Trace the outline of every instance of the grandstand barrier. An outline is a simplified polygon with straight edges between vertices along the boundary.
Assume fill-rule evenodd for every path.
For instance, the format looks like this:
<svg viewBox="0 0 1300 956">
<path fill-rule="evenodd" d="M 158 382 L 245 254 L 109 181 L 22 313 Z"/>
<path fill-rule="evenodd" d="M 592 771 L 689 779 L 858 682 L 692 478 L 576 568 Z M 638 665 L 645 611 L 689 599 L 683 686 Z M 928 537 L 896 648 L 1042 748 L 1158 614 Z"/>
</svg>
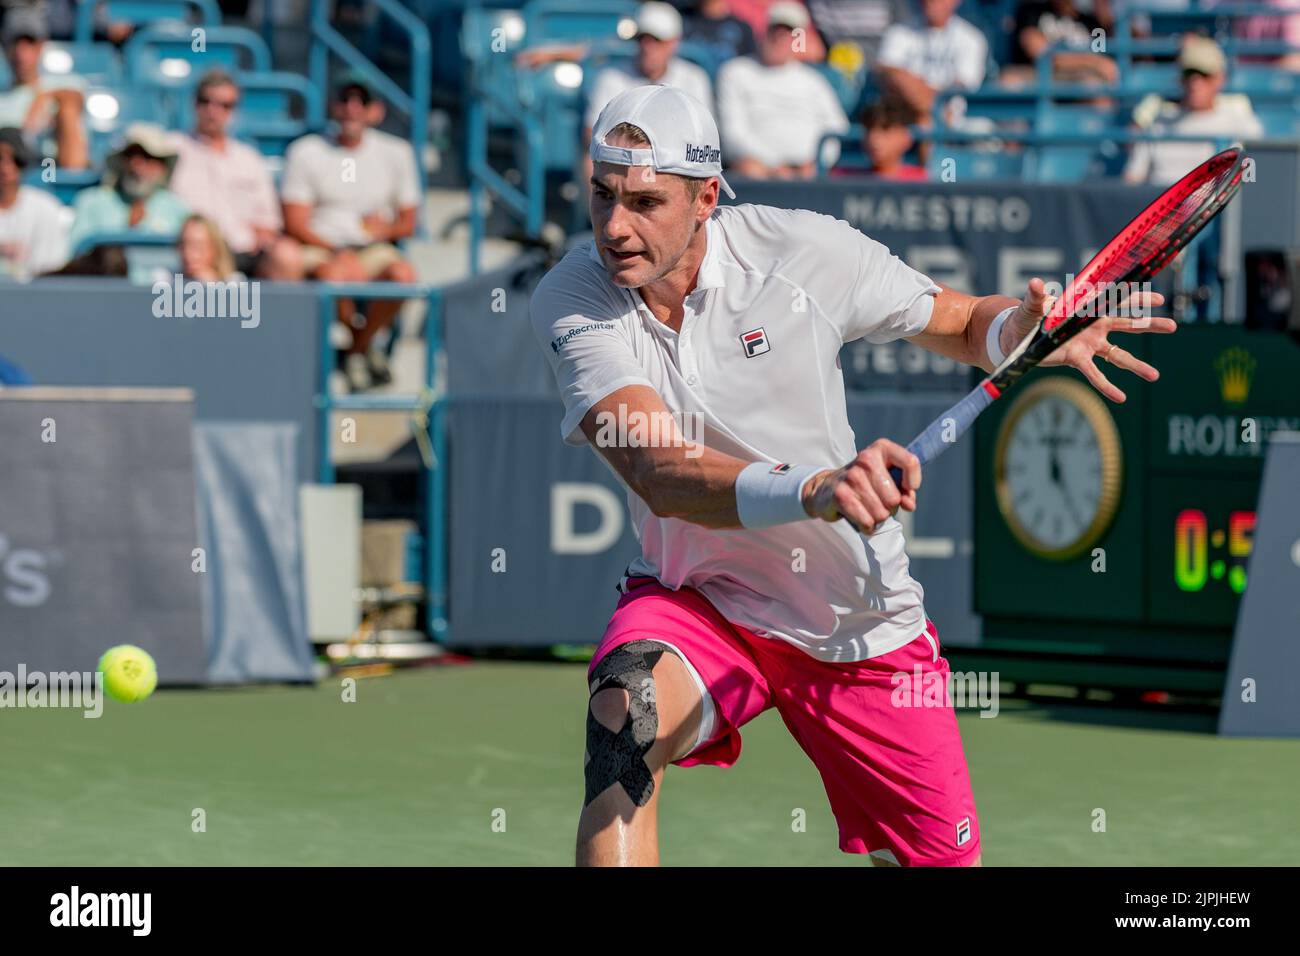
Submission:
<svg viewBox="0 0 1300 956">
<path fill-rule="evenodd" d="M 92 672 L 105 649 L 119 643 L 138 644 L 154 655 L 162 683 L 201 684 L 208 676 L 201 607 L 202 576 L 193 570 L 193 552 L 199 541 L 195 501 L 195 476 L 191 437 L 194 394 L 186 388 L 67 388 L 40 386 L 0 390 L 0 483 L 0 599 L 0 671 Z M 7 334 L 3 348 L 14 350 Z"/>
<path fill-rule="evenodd" d="M 161 293 L 114 278 L 39 278 L 29 283 L 0 282 L 6 308 L 0 323 L 0 353 L 26 372 L 37 386 L 189 387 L 195 393 L 194 415 L 196 422 L 289 422 L 295 425 L 294 480 L 304 481 L 317 474 L 319 457 L 316 396 L 318 389 L 320 309 L 314 285 L 258 282 L 260 319 L 254 328 L 238 317 L 167 317 L 154 313 Z"/>
</svg>

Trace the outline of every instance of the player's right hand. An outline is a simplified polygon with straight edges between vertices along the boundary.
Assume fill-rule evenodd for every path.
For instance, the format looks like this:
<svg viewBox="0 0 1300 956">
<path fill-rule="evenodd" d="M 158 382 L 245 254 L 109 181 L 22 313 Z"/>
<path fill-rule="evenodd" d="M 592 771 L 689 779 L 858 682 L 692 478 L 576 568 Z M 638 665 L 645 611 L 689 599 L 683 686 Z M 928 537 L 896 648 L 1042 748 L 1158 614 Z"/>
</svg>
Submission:
<svg viewBox="0 0 1300 956">
<path fill-rule="evenodd" d="M 918 458 L 896 443 L 886 439 L 878 439 L 862 451 L 847 465 L 839 469 L 823 471 L 808 482 L 803 491 L 803 505 L 809 515 L 829 522 L 844 518 L 861 533 L 871 534 L 901 507 L 909 511 L 916 510 L 916 492 L 922 481 L 921 465 Z M 890 474 L 891 467 L 897 467 L 903 474 L 902 488 L 898 486 Z"/>
</svg>

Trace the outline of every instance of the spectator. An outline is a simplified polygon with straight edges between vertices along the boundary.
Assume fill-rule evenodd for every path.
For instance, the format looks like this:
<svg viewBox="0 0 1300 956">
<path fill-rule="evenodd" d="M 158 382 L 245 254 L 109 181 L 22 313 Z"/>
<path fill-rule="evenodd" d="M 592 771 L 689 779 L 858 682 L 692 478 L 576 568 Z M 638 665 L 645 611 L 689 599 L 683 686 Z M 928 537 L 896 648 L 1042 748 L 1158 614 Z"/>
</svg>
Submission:
<svg viewBox="0 0 1300 956">
<path fill-rule="evenodd" d="M 1204 7 L 1224 8 L 1229 13 L 1233 6 L 1249 2 L 1253 6 L 1264 5 L 1278 9 L 1276 14 L 1258 13 L 1234 20 L 1233 32 L 1236 39 L 1259 42 L 1286 43 L 1293 49 L 1286 54 L 1266 56 L 1260 55 L 1240 55 L 1237 62 L 1246 63 L 1271 63 L 1281 69 L 1292 72 L 1300 72 L 1300 0 L 1220 0 L 1214 3 L 1203 0 Z"/>
<path fill-rule="evenodd" d="M 243 273 L 237 270 L 235 260 L 214 221 L 201 215 L 191 215 L 185 221 L 179 234 L 177 246 L 182 273 L 185 278 L 206 282 L 220 282 L 237 281 L 243 279 Z"/>
<path fill-rule="evenodd" d="M 699 43 L 709 48 L 720 63 L 735 57 L 753 55 L 758 51 L 751 25 L 731 13 L 730 0 L 699 0 L 684 22 L 684 37 L 687 41 Z"/>
<path fill-rule="evenodd" d="M 298 243 L 281 234 L 281 216 L 272 178 L 264 158 L 257 150 L 228 136 L 228 130 L 241 94 L 235 80 L 222 69 L 212 69 L 199 80 L 195 94 L 195 131 L 190 134 L 176 134 L 171 138 L 179 156 L 171 182 L 171 190 L 193 210 L 216 223 L 241 272 L 276 280 L 301 280 L 303 269 Z"/>
<path fill-rule="evenodd" d="M 54 78 L 43 76 L 40 69 L 42 53 L 48 34 L 43 15 L 33 7 L 19 7 L 8 10 L 1 33 L 15 85 L 0 94 L 0 127 L 20 128 L 33 146 L 52 133 L 56 160 L 60 167 L 70 170 L 83 169 L 88 165 L 87 139 L 82 119 L 84 97 L 81 78 L 71 75 Z"/>
<path fill-rule="evenodd" d="M 987 58 L 987 42 L 982 32 L 967 21 L 954 15 L 960 0 L 921 0 L 923 23 L 918 26 L 895 24 L 886 31 L 881 48 L 878 65 L 881 80 L 886 90 L 901 98 L 914 112 L 916 122 L 929 125 L 937 93 L 953 89 L 975 90 L 983 83 Z"/>
<path fill-rule="evenodd" d="M 1097 0 L 1091 12 L 1081 11 L 1075 4 L 1075 0 L 1021 0 L 1016 9 L 1013 45 L 1009 64 L 999 76 L 1004 85 L 1021 85 L 1035 82 L 1035 64 L 1049 46 L 1064 42 L 1081 49 L 1053 54 L 1052 77 L 1060 82 L 1097 82 L 1112 84 L 1118 81 L 1118 66 L 1111 57 L 1088 49 L 1095 37 L 1112 30 L 1113 22 L 1107 0 Z"/>
<path fill-rule="evenodd" d="M 906 16 L 906 6 L 903 0 L 809 0 L 808 7 L 813 23 L 826 45 L 831 48 L 829 58 L 836 61 L 842 54 L 838 51 L 846 47 L 856 49 L 857 53 L 849 62 L 860 62 L 869 66 L 876 63 L 884 35 L 893 23 L 902 21 Z"/>
<path fill-rule="evenodd" d="M 750 26 L 756 38 L 765 36 L 769 25 L 769 10 L 772 0 L 730 0 L 729 5 L 731 14 Z M 826 48 L 816 29 L 807 29 L 798 35 L 795 47 L 795 58 L 807 62 L 820 63 L 826 59 Z M 806 5 L 799 0 L 791 0 L 802 6 Z M 862 2 L 862 0 L 848 0 L 848 2 Z"/>
<path fill-rule="evenodd" d="M 9 278 L 24 279 L 61 267 L 67 259 L 67 209 L 46 191 L 21 184 L 22 172 L 31 166 L 33 159 L 20 130 L 9 126 L 0 130 L 0 271 Z"/>
<path fill-rule="evenodd" d="M 330 110 L 338 129 L 331 138 L 310 134 L 294 142 L 287 152 L 281 190 L 287 235 L 303 244 L 302 261 L 307 276 L 328 281 L 415 282 L 416 272 L 394 243 L 414 235 L 422 192 L 412 147 L 408 142 L 373 128 L 381 122 L 386 111 L 364 76 L 350 72 L 337 87 Z M 351 301 L 340 301 L 339 322 L 352 331 L 352 340 L 341 360 L 350 385 L 355 391 L 392 380 L 384 351 L 370 348 L 377 333 L 391 325 L 401 307 L 401 300 L 376 300 L 362 318 Z"/>
<path fill-rule="evenodd" d="M 809 28 L 808 11 L 798 3 L 776 2 L 769 9 L 769 24 L 761 48 L 760 58 L 740 57 L 723 64 L 718 79 L 720 133 L 733 170 L 739 175 L 755 178 L 808 178 L 813 176 L 819 143 L 826 133 L 844 133 L 850 125 L 836 94 L 825 77 L 814 68 L 795 59 L 791 48 L 796 31 Z"/>
<path fill-rule="evenodd" d="M 1242 94 L 1221 94 L 1226 72 L 1226 59 L 1220 47 L 1208 37 L 1191 35 L 1186 38 L 1178 57 L 1183 93 L 1180 102 L 1165 101 L 1154 95 L 1144 100 L 1135 110 L 1134 123 L 1137 128 L 1155 134 L 1182 136 L 1203 135 L 1212 138 L 1204 142 L 1142 142 L 1135 144 L 1124 173 L 1125 180 L 1137 183 L 1172 184 L 1215 152 L 1214 139 L 1246 140 L 1263 136 L 1263 127 L 1252 108 L 1248 97 Z"/>
<path fill-rule="evenodd" d="M 74 254 L 86 238 L 99 234 L 132 231 L 169 235 L 177 234 L 189 211 L 183 202 L 169 190 L 168 183 L 177 158 L 175 148 L 169 143 L 166 131 L 153 123 L 133 123 L 126 131 L 124 144 L 107 158 L 104 181 L 101 186 L 83 190 L 75 196 L 73 221 L 69 241 Z"/>
<path fill-rule="evenodd" d="M 927 177 L 925 167 L 904 162 L 905 157 L 913 148 L 915 140 L 910 127 L 911 111 L 907 105 L 896 99 L 885 98 L 874 102 L 863 109 L 861 119 L 863 130 L 862 146 L 869 162 L 864 166 L 841 164 L 831 171 L 833 176 L 863 175 L 894 181 L 924 181 Z"/>
<path fill-rule="evenodd" d="M 679 87 L 711 109 L 713 100 L 710 80 L 704 69 L 675 56 L 683 31 L 681 14 L 668 3 L 649 0 L 638 8 L 636 19 L 637 56 L 632 64 L 607 67 L 596 76 L 587 104 L 584 146 L 590 142 L 590 131 L 600 111 L 615 95 L 628 89 L 649 84 L 658 84 Z"/>
</svg>

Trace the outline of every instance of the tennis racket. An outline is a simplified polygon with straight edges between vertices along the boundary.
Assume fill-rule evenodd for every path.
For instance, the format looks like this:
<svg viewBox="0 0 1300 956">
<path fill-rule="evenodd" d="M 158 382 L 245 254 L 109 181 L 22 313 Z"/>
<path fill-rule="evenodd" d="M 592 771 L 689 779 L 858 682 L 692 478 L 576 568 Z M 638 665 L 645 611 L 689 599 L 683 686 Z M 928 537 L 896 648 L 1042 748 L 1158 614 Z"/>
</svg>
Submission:
<svg viewBox="0 0 1300 956">
<path fill-rule="evenodd" d="M 1099 297 L 1123 283 L 1143 282 L 1155 276 L 1227 205 L 1241 186 L 1246 158 L 1240 146 L 1235 145 L 1219 153 L 1186 175 L 1147 207 L 1090 260 L 1059 297 L 1049 312 L 991 374 L 981 381 L 968 395 L 937 418 L 906 447 L 924 465 L 935 459 L 968 430 L 980 413 L 1030 370 L 1063 344 L 1105 314 L 1096 304 Z M 901 471 L 894 467 L 890 472 L 901 487 Z"/>
</svg>

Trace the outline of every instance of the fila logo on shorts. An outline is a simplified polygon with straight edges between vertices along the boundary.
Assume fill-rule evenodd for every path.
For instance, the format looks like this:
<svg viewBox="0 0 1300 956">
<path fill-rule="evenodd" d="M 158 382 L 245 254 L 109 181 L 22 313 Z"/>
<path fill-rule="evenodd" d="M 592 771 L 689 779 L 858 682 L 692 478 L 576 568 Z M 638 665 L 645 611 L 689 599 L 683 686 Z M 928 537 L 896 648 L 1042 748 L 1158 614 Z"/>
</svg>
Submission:
<svg viewBox="0 0 1300 956">
<path fill-rule="evenodd" d="M 971 832 L 970 817 L 965 817 L 956 826 L 956 846 L 961 847 L 970 840 Z"/>
<path fill-rule="evenodd" d="M 765 331 L 762 327 L 740 334 L 740 339 L 745 350 L 746 357 L 753 357 L 770 351 L 770 346 L 766 338 Z"/>
</svg>

